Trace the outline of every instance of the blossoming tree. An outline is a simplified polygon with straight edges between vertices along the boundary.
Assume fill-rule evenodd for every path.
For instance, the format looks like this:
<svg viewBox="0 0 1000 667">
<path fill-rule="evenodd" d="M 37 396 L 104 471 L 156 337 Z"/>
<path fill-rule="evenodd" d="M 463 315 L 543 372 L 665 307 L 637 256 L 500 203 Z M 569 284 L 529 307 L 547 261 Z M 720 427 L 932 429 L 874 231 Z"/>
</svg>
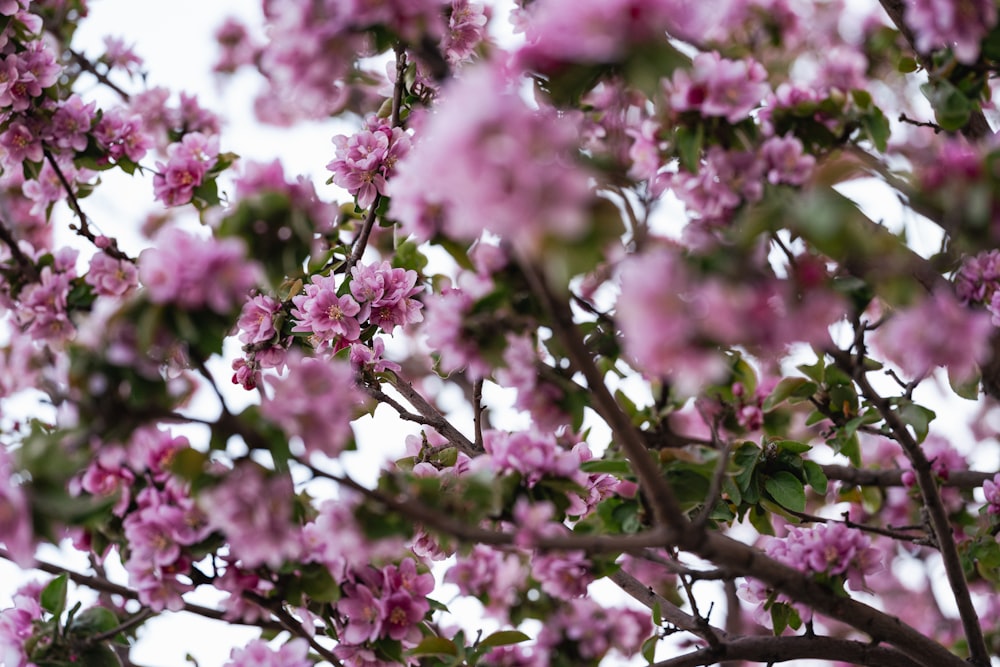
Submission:
<svg viewBox="0 0 1000 667">
<path fill-rule="evenodd" d="M 262 638 L 233 649 L 227 667 L 337 665 L 513 666 L 769 664 L 813 658 L 863 666 L 985 667 L 1000 654 L 1000 475 L 991 421 L 1000 387 L 1000 148 L 989 121 L 991 80 L 1000 67 L 1000 29 L 993 0 L 883 0 L 869 7 L 799 0 L 532 0 L 508 5 L 459 0 L 263 0 L 260 27 L 230 21 L 219 27 L 217 72 L 258 71 L 257 117 L 274 126 L 340 116 L 354 130 L 332 137 L 326 168 L 339 200 L 273 162 L 241 160 L 218 115 L 192 96 L 144 86 L 143 62 L 126 43 L 108 39 L 104 53 L 84 53 L 73 40 L 88 11 L 85 0 L 0 0 L 0 296 L 5 324 L 0 359 L 0 556 L 53 577 L 23 586 L 0 616 L 0 665 L 131 665 L 130 650 L 153 615 L 185 612 L 261 628 Z M 86 197 L 118 170 L 149 197 L 142 247 L 114 238 Z M 354 424 L 365 415 L 410 425 L 403 458 L 385 460 L 386 443 L 356 436 Z M 847 195 L 861 178 L 903 206 L 902 226 L 861 207 Z M 44 542 L 89 555 L 92 571 L 70 571 L 35 557 Z M 376 485 L 362 484 L 341 461 L 352 449 L 380 468 Z M 591 595 L 598 579 L 622 589 L 619 603 Z M 66 219 L 87 251 L 63 247 Z M 199 589 L 220 592 L 216 608 L 197 603 Z M 233 367 L 231 379 L 211 372 L 220 355 Z M 26 415 L 24 396 L 41 397 L 40 413 Z M 911 247 L 906 231 L 940 241 Z M 95 88 L 117 99 L 98 107 Z"/>
</svg>

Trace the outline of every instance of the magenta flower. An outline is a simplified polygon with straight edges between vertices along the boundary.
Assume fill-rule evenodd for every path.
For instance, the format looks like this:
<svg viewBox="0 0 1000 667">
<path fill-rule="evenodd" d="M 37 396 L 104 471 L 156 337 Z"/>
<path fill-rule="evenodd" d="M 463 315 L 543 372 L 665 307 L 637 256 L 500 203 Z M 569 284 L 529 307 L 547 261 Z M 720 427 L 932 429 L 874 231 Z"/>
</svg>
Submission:
<svg viewBox="0 0 1000 667">
<path fill-rule="evenodd" d="M 996 515 L 1000 513 L 1000 473 L 997 473 L 992 480 L 986 480 L 983 484 L 983 489 L 988 507 L 988 513 Z"/>
<path fill-rule="evenodd" d="M 363 584 L 347 582 L 343 586 L 343 595 L 337 603 L 337 611 L 346 618 L 347 624 L 342 634 L 342 639 L 349 644 L 360 644 L 377 639 L 382 633 L 383 625 L 386 620 L 383 603 L 378 600 L 370 589 Z"/>
</svg>

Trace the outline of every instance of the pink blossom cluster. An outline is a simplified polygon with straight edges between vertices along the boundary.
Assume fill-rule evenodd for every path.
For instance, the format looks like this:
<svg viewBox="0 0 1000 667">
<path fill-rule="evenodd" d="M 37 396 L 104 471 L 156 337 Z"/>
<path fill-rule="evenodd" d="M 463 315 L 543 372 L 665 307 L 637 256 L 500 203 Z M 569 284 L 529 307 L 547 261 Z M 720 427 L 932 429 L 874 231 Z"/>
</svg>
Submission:
<svg viewBox="0 0 1000 667">
<path fill-rule="evenodd" d="M 284 376 L 268 378 L 272 392 L 261 402 L 261 412 L 268 419 L 282 427 L 288 435 L 300 438 L 308 454 L 318 452 L 330 457 L 338 456 L 352 436 L 351 423 L 362 400 L 362 395 L 355 385 L 354 374 L 349 364 L 337 361 L 316 359 L 296 354 L 289 354 L 287 360 L 287 372 Z"/>
<path fill-rule="evenodd" d="M 67 192 L 63 179 L 69 184 L 69 189 L 75 196 L 79 191 L 79 184 L 90 181 L 95 173 L 87 169 L 77 169 L 70 158 L 63 155 L 54 158 L 59 171 L 48 160 L 43 164 L 36 178 L 25 181 L 22 188 L 24 196 L 33 202 L 31 214 L 47 219 L 50 210 L 53 204 L 66 198 Z"/>
<path fill-rule="evenodd" d="M 911 378 L 921 378 L 940 366 L 947 367 L 959 379 L 968 379 L 974 375 L 977 363 L 986 358 L 990 336 L 993 330 L 989 315 L 966 308 L 950 293 L 939 290 L 910 307 L 896 312 L 891 319 L 876 330 L 872 342 L 886 358 L 901 368 Z M 927 326 L 927 322 L 934 322 L 934 326 Z"/>
<path fill-rule="evenodd" d="M 187 438 L 172 436 L 169 432 L 148 428 L 136 432 L 130 441 L 122 465 L 128 465 L 129 472 L 117 471 L 112 468 L 106 471 L 112 485 L 120 485 L 124 494 L 134 494 L 134 498 L 122 525 L 127 546 L 125 566 L 132 586 L 137 590 L 141 602 L 157 610 L 167 609 L 175 611 L 183 607 L 183 594 L 193 589 L 192 584 L 180 578 L 186 576 L 193 560 L 189 547 L 203 541 L 212 532 L 206 516 L 197 505 L 188 488 L 173 475 L 169 467 L 174 454 L 189 445 Z M 148 483 L 136 493 L 131 488 L 130 480 L 144 478 Z"/>
<path fill-rule="evenodd" d="M 316 347 L 339 350 L 359 341 L 363 324 L 375 325 L 388 334 L 398 327 L 422 321 L 422 304 L 413 297 L 424 288 L 416 286 L 417 275 L 416 271 L 394 268 L 385 261 L 378 264 L 359 265 L 352 268 L 348 294 L 339 295 L 338 277 L 332 276 L 314 275 L 302 294 L 292 298 L 293 308 L 291 314 L 296 324 L 292 331 L 312 334 Z"/>
<path fill-rule="evenodd" d="M 171 91 L 165 88 L 158 87 L 145 90 L 132 96 L 126 109 L 121 110 L 125 117 L 138 120 L 144 132 L 160 153 L 168 153 L 170 145 L 182 140 L 188 134 L 200 134 L 206 137 L 215 137 L 219 134 L 221 125 L 218 115 L 200 105 L 197 96 L 181 92 L 176 103 L 171 101 Z"/>
<path fill-rule="evenodd" d="M 268 474 L 256 464 L 244 463 L 226 472 L 219 483 L 199 493 L 199 504 L 207 516 L 209 526 L 225 535 L 232 557 L 238 559 L 244 569 L 252 570 L 265 564 L 275 571 L 287 560 L 294 560 L 301 555 L 301 531 L 293 517 L 293 502 L 294 490 L 291 477 L 280 474 Z"/>
<path fill-rule="evenodd" d="M 518 18 L 528 43 L 517 52 L 518 65 L 528 70 L 548 72 L 568 63 L 612 64 L 623 61 L 629 49 L 639 48 L 646 43 L 666 40 L 666 32 L 674 32 L 680 21 L 689 20 L 692 12 L 698 13 L 697 5 L 680 1 L 647 0 L 540 0 L 530 4 Z"/>
<path fill-rule="evenodd" d="M 736 210 L 745 203 L 755 203 L 763 197 L 765 183 L 796 185 L 803 185 L 812 174 L 816 158 L 804 152 L 801 141 L 789 135 L 784 137 L 769 137 L 755 152 L 726 150 L 718 146 L 708 148 L 696 173 L 681 170 L 672 175 L 662 174 L 654 182 L 654 189 L 659 190 L 668 185 L 672 191 L 698 220 L 688 232 L 727 224 Z M 642 173 L 652 171 L 647 166 Z M 644 138 L 636 141 L 649 141 Z"/>
<path fill-rule="evenodd" d="M 770 538 L 764 549 L 765 553 L 779 562 L 806 574 L 823 576 L 845 581 L 853 590 L 863 590 L 865 586 L 865 577 L 883 570 L 881 551 L 872 547 L 869 536 L 840 522 L 818 523 L 811 527 L 791 526 L 785 538 Z M 771 620 L 768 611 L 772 592 L 762 583 L 748 578 L 740 586 L 739 594 L 742 599 L 757 605 L 754 614 L 755 621 L 771 628 Z M 793 604 L 783 595 L 778 595 L 775 601 L 785 604 L 792 604 L 804 622 L 811 618 L 808 607 L 797 603 Z"/>
<path fill-rule="evenodd" d="M 484 448 L 489 457 L 489 466 L 498 473 L 516 472 L 522 476 L 522 483 L 528 488 L 533 488 L 545 478 L 558 478 L 569 479 L 580 488 L 580 494 L 568 493 L 569 506 L 566 511 L 570 516 L 585 516 L 603 499 L 612 493 L 615 480 L 611 476 L 604 474 L 587 474 L 580 470 L 581 463 L 592 458 L 592 454 L 585 442 L 560 442 L 553 433 L 534 430 L 509 433 L 495 430 L 486 430 L 483 435 Z M 486 465 L 477 459 L 476 465 Z"/>
<path fill-rule="evenodd" d="M 35 622 L 42 619 L 43 611 L 40 605 L 40 595 L 43 587 L 37 582 L 22 585 L 13 595 L 13 606 L 0 612 L 0 665 L 7 667 L 34 667 L 25 652 L 25 645 L 35 632 Z"/>
<path fill-rule="evenodd" d="M 605 607 L 589 597 L 570 600 L 560 607 L 547 620 L 538 636 L 535 652 L 542 655 L 541 665 L 548 665 L 548 655 L 567 650 L 567 642 L 572 646 L 571 651 L 585 660 L 595 663 L 612 651 L 623 657 L 630 657 L 638 653 L 643 643 L 652 633 L 653 629 L 650 616 L 647 612 L 623 607 Z"/>
<path fill-rule="evenodd" d="M 77 276 L 75 264 L 78 252 L 67 247 L 56 253 L 52 264 L 41 269 L 37 282 L 28 283 L 19 293 L 17 299 L 18 303 L 15 313 L 17 323 L 28 336 L 35 339 L 56 342 L 66 341 L 76 329 L 69 317 L 67 298 Z"/>
<path fill-rule="evenodd" d="M 372 115 L 366 119 L 364 130 L 350 136 L 337 135 L 332 138 L 336 149 L 336 158 L 327 165 L 327 169 L 333 172 L 332 181 L 356 197 L 357 205 L 363 209 L 370 208 L 377 196 L 386 194 L 386 179 L 392 176 L 397 161 L 405 156 L 410 148 L 410 138 L 401 127 L 392 127 L 385 119 Z"/>
<path fill-rule="evenodd" d="M 223 667 L 312 667 L 313 661 L 308 658 L 309 644 L 304 638 L 297 638 L 289 641 L 277 649 L 272 649 L 265 641 L 258 639 L 252 641 L 243 648 L 234 648 L 230 654 L 230 658 Z"/>
<path fill-rule="evenodd" d="M 736 123 L 747 118 L 752 110 L 760 105 L 771 92 L 767 80 L 767 72 L 761 64 L 751 59 L 737 60 L 724 59 L 715 51 L 696 55 L 689 70 L 682 68 L 677 69 L 667 86 L 667 91 L 671 108 L 676 112 L 694 111 L 705 117 L 724 117 L 729 123 Z"/>
<path fill-rule="evenodd" d="M 442 43 L 442 49 L 448 61 L 454 65 L 471 59 L 475 51 L 487 38 L 487 27 L 490 17 L 490 10 L 485 3 L 468 0 L 451 0 L 448 21 Z"/>
<path fill-rule="evenodd" d="M 216 163 L 219 153 L 218 138 L 207 136 L 197 132 L 193 132 L 184 135 L 181 141 L 170 145 L 167 154 L 168 158 L 166 163 L 156 162 L 157 173 L 153 177 L 154 196 L 168 206 L 175 206 L 188 203 L 192 200 L 196 188 L 202 184 L 207 173 Z"/>
<path fill-rule="evenodd" d="M 818 285 L 811 286 L 803 281 L 768 279 L 736 284 L 716 278 L 699 278 L 690 273 L 677 249 L 660 247 L 627 259 L 622 266 L 621 291 L 616 310 L 616 320 L 621 328 L 626 351 L 649 376 L 668 375 L 685 391 L 692 391 L 702 384 L 720 378 L 728 367 L 714 346 L 743 345 L 761 353 L 771 354 L 796 341 L 820 344 L 829 340 L 828 326 L 842 316 L 843 304 L 839 297 Z M 806 292 L 801 298 L 797 296 L 800 289 Z"/>
<path fill-rule="evenodd" d="M 457 553 L 455 563 L 445 574 L 444 582 L 456 585 L 461 594 L 475 597 L 483 603 L 488 614 L 502 621 L 508 621 L 511 607 L 517 600 L 520 592 L 527 584 L 527 572 L 522 558 L 517 554 L 503 551 L 484 545 L 476 545 L 467 554 Z"/>
<path fill-rule="evenodd" d="M 506 347 L 503 354 L 504 366 L 496 369 L 495 378 L 502 386 L 515 389 L 518 393 L 513 408 L 529 412 L 538 428 L 547 431 L 554 431 L 560 426 L 568 423 L 569 417 L 559 404 L 564 397 L 564 391 L 552 382 L 547 382 L 539 371 L 542 362 L 535 344 L 529 336 L 508 334 Z"/>
<path fill-rule="evenodd" d="M 84 277 L 84 281 L 93 287 L 95 293 L 102 296 L 121 297 L 133 291 L 138 286 L 138 271 L 134 263 L 126 260 L 115 258 L 103 252 L 97 252 L 91 258 L 88 271 Z"/>
<path fill-rule="evenodd" d="M 216 30 L 214 34 L 215 39 L 220 49 L 220 55 L 213 68 L 215 72 L 232 73 L 243 66 L 252 65 L 259 54 L 261 48 L 254 43 L 246 27 L 240 20 L 229 16 Z"/>
<path fill-rule="evenodd" d="M 1000 258 L 1000 250 L 990 250 L 971 257 L 966 257 L 954 278 L 956 295 L 964 305 L 974 305 L 984 306 L 991 316 L 991 321 L 994 326 L 1000 326 Z"/>
<path fill-rule="evenodd" d="M 174 304 L 186 310 L 209 309 L 220 314 L 227 314 L 243 303 L 249 291 L 259 281 L 260 269 L 256 263 L 247 259 L 243 241 L 234 238 L 218 239 L 200 239 L 178 228 L 169 228 L 158 237 L 156 246 L 143 251 L 138 260 L 139 277 L 151 302 L 159 304 Z"/>
<path fill-rule="evenodd" d="M 983 484 L 983 489 L 987 505 L 987 510 L 989 514 L 995 515 L 1000 514 L 1000 473 L 997 473 L 992 480 L 986 480 Z"/>
<path fill-rule="evenodd" d="M 107 153 L 108 158 L 117 162 L 125 158 L 137 164 L 154 145 L 154 139 L 146 131 L 143 119 L 140 115 L 120 107 L 107 110 L 102 116 L 92 132 L 98 146 Z"/>
<path fill-rule="evenodd" d="M 357 664 L 350 659 L 360 650 L 381 638 L 400 641 L 405 648 L 411 648 L 421 640 L 421 634 L 418 625 L 430 609 L 427 597 L 434 588 L 434 577 L 428 573 L 419 573 L 415 560 L 408 558 L 395 565 L 388 565 L 379 569 L 369 566 L 355 571 L 342 585 L 343 595 L 336 604 L 340 620 L 339 635 L 342 641 L 336 650 L 337 655 L 349 664 Z"/>
<path fill-rule="evenodd" d="M 362 501 L 361 497 L 342 490 L 339 498 L 324 501 L 320 504 L 317 516 L 302 527 L 302 538 L 305 554 L 302 562 L 322 563 L 337 581 L 347 580 L 351 572 L 363 570 L 370 565 L 388 562 L 398 558 L 400 553 L 408 547 L 401 537 L 391 537 L 375 540 L 369 539 L 355 517 L 355 510 Z"/>
<path fill-rule="evenodd" d="M 591 195 L 588 170 L 579 163 L 576 126 L 573 118 L 561 116 L 551 109 L 531 109 L 517 93 L 509 76 L 497 66 L 479 66 L 468 69 L 468 75 L 451 87 L 419 129 L 413 149 L 399 162 L 397 175 L 389 184 L 391 216 L 399 220 L 404 231 L 426 241 L 441 232 L 458 239 L 474 241 L 485 231 L 492 232 L 528 252 L 537 252 L 545 238 L 572 239 L 583 231 Z"/>
<path fill-rule="evenodd" d="M 941 48 L 951 48 L 959 62 L 967 64 L 975 62 L 979 55 L 981 41 L 997 22 L 997 7 L 991 0 L 914 0 L 906 4 L 905 21 L 916 37 L 916 49 L 925 54 Z"/>
</svg>

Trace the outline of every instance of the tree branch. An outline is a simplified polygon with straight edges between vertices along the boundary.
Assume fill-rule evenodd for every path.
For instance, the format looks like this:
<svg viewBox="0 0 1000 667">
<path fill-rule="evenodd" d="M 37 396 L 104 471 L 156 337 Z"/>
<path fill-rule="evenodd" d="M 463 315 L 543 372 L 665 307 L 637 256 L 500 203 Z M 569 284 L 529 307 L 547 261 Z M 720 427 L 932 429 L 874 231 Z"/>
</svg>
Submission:
<svg viewBox="0 0 1000 667">
<path fill-rule="evenodd" d="M 895 649 L 856 641 L 816 636 L 790 636 L 786 637 L 741 637 L 724 641 L 715 647 L 709 646 L 687 654 L 656 663 L 651 667 L 696 667 L 715 664 L 721 660 L 743 660 L 768 664 L 806 659 L 830 659 L 835 657 L 836 661 L 873 667 L 919 667 L 920 663 L 915 662 Z"/>
<path fill-rule="evenodd" d="M 892 487 L 904 486 L 902 478 L 905 471 L 901 469 L 893 469 L 879 470 L 832 465 L 820 465 L 823 472 L 828 479 L 842 481 L 848 484 L 857 486 Z M 990 473 L 968 470 L 963 471 L 950 471 L 947 479 L 939 481 L 942 486 L 969 490 L 981 487 L 984 481 L 993 479 L 995 473 Z"/>
</svg>

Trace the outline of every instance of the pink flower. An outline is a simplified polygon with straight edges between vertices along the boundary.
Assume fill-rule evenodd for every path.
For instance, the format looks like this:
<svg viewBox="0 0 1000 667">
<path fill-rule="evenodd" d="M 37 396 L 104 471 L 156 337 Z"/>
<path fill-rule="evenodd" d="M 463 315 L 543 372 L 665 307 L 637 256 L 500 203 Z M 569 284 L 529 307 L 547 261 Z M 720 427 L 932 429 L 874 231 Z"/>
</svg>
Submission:
<svg viewBox="0 0 1000 667">
<path fill-rule="evenodd" d="M 85 282 L 93 287 L 97 294 L 107 296 L 123 296 L 135 288 L 138 283 L 138 271 L 134 263 L 112 257 L 103 252 L 97 252 L 91 257 L 89 270 L 84 278 Z"/>
<path fill-rule="evenodd" d="M 991 0 L 914 0 L 906 4 L 905 21 L 916 36 L 916 49 L 924 54 L 940 48 L 950 47 L 959 61 L 970 65 L 979 57 L 980 43 L 997 21 L 997 8 Z"/>
<path fill-rule="evenodd" d="M 260 275 L 259 265 L 247 260 L 243 241 L 234 238 L 201 240 L 182 230 L 171 228 L 158 237 L 156 247 L 144 250 L 138 259 L 139 276 L 151 301 L 155 303 L 172 303 L 189 310 L 208 308 L 220 314 L 228 313 L 242 303 Z"/>
<path fill-rule="evenodd" d="M 289 354 L 287 375 L 280 378 L 268 378 L 274 393 L 262 401 L 261 410 L 264 416 L 281 426 L 288 434 L 300 437 L 308 453 L 320 452 L 330 457 L 338 456 L 352 435 L 350 423 L 361 400 L 361 394 L 355 386 L 353 371 L 348 363 L 337 361 L 326 361 Z"/>
<path fill-rule="evenodd" d="M 0 446 L 0 543 L 3 543 L 19 565 L 26 567 L 32 563 L 34 551 L 34 537 L 31 525 L 31 513 L 26 496 L 21 488 L 14 481 L 14 473 L 13 462 L 4 447 Z"/>
<path fill-rule="evenodd" d="M 922 377 L 939 366 L 948 366 L 957 378 L 966 379 L 973 375 L 977 363 L 985 358 L 988 351 L 988 340 L 993 330 L 988 314 L 964 308 L 950 293 L 938 291 L 909 308 L 898 312 L 875 332 L 873 342 L 882 353 L 912 378 Z M 934 326 L 927 326 L 927 322 L 934 322 Z"/>
<path fill-rule="evenodd" d="M 363 584 L 348 582 L 343 585 L 343 595 L 337 603 L 337 609 L 346 619 L 347 624 L 342 634 L 342 639 L 349 644 L 360 644 L 377 639 L 382 633 L 383 624 L 386 620 L 384 607 L 369 588 Z"/>
<path fill-rule="evenodd" d="M 1000 473 L 997 473 L 992 480 L 986 480 L 983 484 L 983 489 L 988 507 L 988 514 L 1000 514 Z"/>
<path fill-rule="evenodd" d="M 723 116 L 731 123 L 736 123 L 748 117 L 750 111 L 760 105 L 770 92 L 767 82 L 767 72 L 761 64 L 749 59 L 738 61 L 724 59 L 715 51 L 695 56 L 690 71 L 679 67 L 668 86 L 671 107 L 677 112 L 696 111 L 705 116 Z"/>
<path fill-rule="evenodd" d="M 270 648 L 265 641 L 258 639 L 252 641 L 243 648 L 234 648 L 230 655 L 230 660 L 222 667 L 311 667 L 314 663 L 308 658 L 309 644 L 304 638 L 297 638 L 289 641 L 277 650 Z"/>
<path fill-rule="evenodd" d="M 293 500 L 294 490 L 290 476 L 277 473 L 270 475 L 254 464 L 245 463 L 228 472 L 219 484 L 201 493 L 199 501 L 205 511 L 210 526 L 225 535 L 233 555 L 244 567 L 251 570 L 263 565 L 277 570 L 286 560 L 293 560 L 301 554 L 301 531 L 293 518 Z"/>
</svg>

